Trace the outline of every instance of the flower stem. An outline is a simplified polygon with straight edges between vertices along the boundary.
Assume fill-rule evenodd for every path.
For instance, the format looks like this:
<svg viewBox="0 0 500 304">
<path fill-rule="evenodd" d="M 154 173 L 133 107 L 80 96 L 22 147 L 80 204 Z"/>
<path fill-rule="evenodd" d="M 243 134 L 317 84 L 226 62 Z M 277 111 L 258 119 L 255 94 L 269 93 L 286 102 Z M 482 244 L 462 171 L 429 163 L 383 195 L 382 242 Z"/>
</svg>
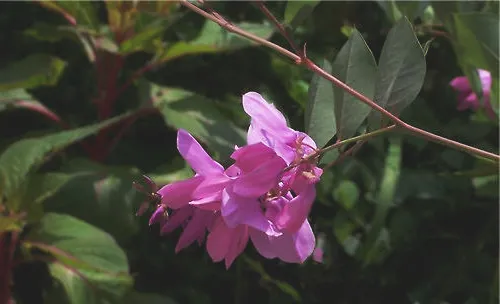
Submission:
<svg viewBox="0 0 500 304">
<path fill-rule="evenodd" d="M 230 32 L 234 33 L 274 50 L 279 53 L 293 60 L 296 64 L 305 66 L 314 73 L 324 78 L 377 111 L 392 121 L 396 125 L 405 130 L 412 135 L 423 138 L 442 145 L 465 152 L 471 155 L 483 157 L 498 163 L 500 162 L 500 156 L 494 153 L 489 152 L 463 144 L 418 128 L 406 123 L 393 114 L 388 111 L 369 98 L 358 92 L 330 74 L 320 68 L 316 64 L 306 57 L 305 51 L 298 55 L 288 50 L 269 41 L 239 28 L 230 23 L 219 15 L 211 14 L 207 12 L 186 0 L 180 0 L 181 5 L 210 20 L 218 24 L 223 28 Z M 267 9 L 266 15 L 276 26 L 275 18 Z M 277 28 L 281 31 L 280 27 Z"/>
</svg>

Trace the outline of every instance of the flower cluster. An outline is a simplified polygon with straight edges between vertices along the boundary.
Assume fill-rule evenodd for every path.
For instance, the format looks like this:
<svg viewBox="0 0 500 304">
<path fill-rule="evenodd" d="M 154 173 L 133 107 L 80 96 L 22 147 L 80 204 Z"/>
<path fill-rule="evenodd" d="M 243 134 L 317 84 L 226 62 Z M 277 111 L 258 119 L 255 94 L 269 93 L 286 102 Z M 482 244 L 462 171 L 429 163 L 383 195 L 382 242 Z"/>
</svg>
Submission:
<svg viewBox="0 0 500 304">
<path fill-rule="evenodd" d="M 246 113 L 252 118 L 247 135 L 247 145 L 236 148 L 231 157 L 235 162 L 226 169 L 210 157 L 198 142 L 185 130 L 178 130 L 177 147 L 182 156 L 196 173 L 193 177 L 166 185 L 157 191 L 162 200 L 150 219 L 150 224 L 160 223 L 161 233 L 168 233 L 179 227 L 184 229 L 176 246 L 176 253 L 196 241 L 201 245 L 205 238 L 207 251 L 214 262 L 225 260 L 226 269 L 230 266 L 237 256 L 241 254 L 250 239 L 260 254 L 266 258 L 277 258 L 288 263 L 301 263 L 312 254 L 315 247 L 315 238 L 307 218 L 315 197 L 315 186 L 323 172 L 315 164 L 316 143 L 306 134 L 289 128 L 285 118 L 273 105 L 266 102 L 258 93 L 250 92 L 243 96 L 243 106 Z"/>
<path fill-rule="evenodd" d="M 458 102 L 457 109 L 461 111 L 469 109 L 476 111 L 481 107 L 484 107 L 489 118 L 495 119 L 496 115 L 492 108 L 490 101 L 491 89 L 491 85 L 492 81 L 490 72 L 485 70 L 478 69 L 478 72 L 483 92 L 483 98 L 484 104 L 482 105 L 477 95 L 473 91 L 471 86 L 466 76 L 462 76 L 454 78 L 449 84 L 458 92 Z"/>
</svg>

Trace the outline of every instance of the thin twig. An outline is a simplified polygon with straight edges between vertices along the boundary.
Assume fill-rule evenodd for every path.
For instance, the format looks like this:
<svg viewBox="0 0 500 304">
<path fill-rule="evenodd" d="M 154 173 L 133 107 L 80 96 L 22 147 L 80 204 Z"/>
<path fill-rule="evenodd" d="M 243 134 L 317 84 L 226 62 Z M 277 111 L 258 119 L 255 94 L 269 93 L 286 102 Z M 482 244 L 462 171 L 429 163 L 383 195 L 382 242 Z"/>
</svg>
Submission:
<svg viewBox="0 0 500 304">
<path fill-rule="evenodd" d="M 391 120 L 397 125 L 411 134 L 455 149 L 460 150 L 472 155 L 484 157 L 497 163 L 500 162 L 500 156 L 494 153 L 489 152 L 460 143 L 418 128 L 408 124 L 376 103 L 374 101 L 353 89 L 344 83 L 320 68 L 308 58 L 302 58 L 298 55 L 291 52 L 265 39 L 259 37 L 221 20 L 209 13 L 185 0 L 181 0 L 180 3 L 187 8 L 214 22 L 229 31 L 251 40 L 257 43 L 270 48 L 291 59 L 297 64 L 305 65 L 308 69 L 339 87 L 351 95 L 355 97 Z"/>
<path fill-rule="evenodd" d="M 295 52 L 295 53 L 301 57 L 305 57 L 305 56 L 302 51 L 298 48 L 293 39 L 285 28 L 277 19 L 268 9 L 264 4 L 263 1 L 258 0 L 260 1 L 255 1 L 255 4 L 266 16 L 275 26 L 286 40 Z"/>
</svg>

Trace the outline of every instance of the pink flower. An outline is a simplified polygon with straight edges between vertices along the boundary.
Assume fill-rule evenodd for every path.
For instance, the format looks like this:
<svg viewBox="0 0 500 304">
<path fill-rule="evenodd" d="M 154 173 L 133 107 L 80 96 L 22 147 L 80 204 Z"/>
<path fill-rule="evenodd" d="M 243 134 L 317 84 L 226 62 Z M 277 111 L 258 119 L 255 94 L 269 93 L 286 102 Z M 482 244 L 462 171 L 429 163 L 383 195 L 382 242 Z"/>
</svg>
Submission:
<svg viewBox="0 0 500 304">
<path fill-rule="evenodd" d="M 450 84 L 458 93 L 458 101 L 457 110 L 462 111 L 468 109 L 470 109 L 474 111 L 478 110 L 481 104 L 480 100 L 477 96 L 473 91 L 469 82 L 466 76 L 461 76 L 453 79 Z M 490 118 L 495 119 L 496 116 L 493 110 L 490 102 L 491 82 L 491 73 L 485 70 L 478 69 L 479 76 L 483 92 L 484 108 L 486 109 L 486 113 Z"/>
<path fill-rule="evenodd" d="M 251 123 L 247 137 L 248 145 L 240 148 L 236 147 L 231 157 L 235 163 L 226 169 L 210 157 L 197 141 L 187 132 L 183 130 L 178 131 L 177 145 L 179 152 L 197 174 L 191 178 L 164 186 L 157 192 L 161 197 L 161 203 L 151 217 L 150 224 L 160 222 L 162 233 L 168 233 L 181 226 L 183 231 L 176 247 L 176 253 L 197 240 L 201 245 L 208 231 L 206 249 L 214 262 L 225 260 L 226 269 L 230 266 L 237 256 L 242 253 L 250 239 L 260 254 L 267 258 L 278 258 L 286 262 L 301 263 L 313 253 L 315 242 L 315 238 L 307 218 L 315 197 L 315 186 L 323 171 L 315 165 L 316 143 L 304 133 L 289 128 L 283 115 L 272 105 L 267 103 L 259 94 L 251 92 L 243 95 L 243 105 L 246 111 L 251 117 Z M 174 210 L 169 217 L 168 210 Z"/>
</svg>

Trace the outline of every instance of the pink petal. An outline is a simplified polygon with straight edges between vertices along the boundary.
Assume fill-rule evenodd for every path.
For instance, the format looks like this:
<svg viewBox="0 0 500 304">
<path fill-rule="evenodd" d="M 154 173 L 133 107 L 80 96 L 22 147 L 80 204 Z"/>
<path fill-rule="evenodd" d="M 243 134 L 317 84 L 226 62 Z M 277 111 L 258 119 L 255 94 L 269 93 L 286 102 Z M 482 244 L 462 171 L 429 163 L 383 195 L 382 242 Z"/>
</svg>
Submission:
<svg viewBox="0 0 500 304">
<path fill-rule="evenodd" d="M 467 92 L 472 91 L 472 89 L 468 80 L 466 76 L 460 76 L 451 80 L 450 85 L 456 90 L 460 92 Z"/>
<path fill-rule="evenodd" d="M 190 245 L 195 241 L 199 239 L 204 237 L 206 229 L 207 217 L 213 216 L 213 213 L 202 210 L 195 210 L 193 215 L 191 219 L 186 226 L 180 237 L 175 249 L 176 253 Z"/>
<path fill-rule="evenodd" d="M 492 78 L 491 77 L 491 73 L 488 71 L 480 69 L 478 69 L 479 76 L 481 83 L 483 91 L 483 95 L 484 94 L 487 92 L 489 93 L 491 89 Z"/>
<path fill-rule="evenodd" d="M 163 206 L 159 206 L 155 211 L 150 218 L 149 223 L 150 226 L 157 222 L 161 222 L 160 223 L 165 219 L 165 209 Z"/>
<path fill-rule="evenodd" d="M 179 209 L 173 211 L 166 222 L 162 225 L 161 230 L 161 235 L 166 234 L 171 232 L 180 226 L 184 223 L 191 217 L 194 212 L 195 208 L 191 206 L 186 206 Z"/>
<path fill-rule="evenodd" d="M 231 189 L 224 189 L 223 194 L 221 212 L 225 222 L 229 228 L 234 228 L 240 225 L 247 225 L 264 232 L 269 235 L 282 235 L 274 228 L 274 224 L 265 217 L 263 211 L 261 210 L 259 201 L 255 198 L 247 198 L 241 197 L 232 192 Z"/>
<path fill-rule="evenodd" d="M 216 174 L 224 171 L 224 168 L 218 163 L 211 158 L 202 147 L 187 131 L 181 129 L 178 131 L 177 142 L 177 146 L 179 151 L 183 157 L 189 164 L 195 172 L 201 175 L 207 175 Z"/>
<path fill-rule="evenodd" d="M 288 165 L 295 159 L 295 149 L 290 146 L 294 144 L 296 136 L 295 131 L 290 129 L 291 132 L 293 132 L 293 136 L 289 136 L 286 138 L 269 133 L 268 131 L 257 126 L 254 126 L 257 124 L 254 120 L 250 125 L 247 136 L 247 140 L 248 144 L 262 143 L 274 150 L 276 154 L 285 160 Z"/>
<path fill-rule="evenodd" d="M 256 230 L 250 230 L 250 235 L 252 242 L 260 254 L 267 258 L 272 258 L 277 257 L 284 262 L 293 263 L 303 263 L 313 252 L 315 244 L 315 237 L 309 224 L 306 220 L 299 230 L 293 234 L 284 234 L 278 237 L 273 237 L 267 236 Z"/>
<path fill-rule="evenodd" d="M 212 230 L 209 234 L 207 238 L 207 250 L 210 256 L 214 262 L 218 262 L 223 260 L 229 250 L 232 240 L 233 234 L 235 230 L 228 228 L 222 218 L 223 217 L 218 217 L 215 221 L 214 226 Z"/>
<path fill-rule="evenodd" d="M 209 176 L 205 176 L 204 180 L 203 180 L 193 192 L 193 198 L 198 199 L 203 198 L 209 196 L 213 196 L 220 193 L 225 186 L 232 180 L 222 172 Z"/>
<path fill-rule="evenodd" d="M 203 210 L 210 210 L 214 211 L 220 209 L 221 203 L 222 193 L 220 192 L 214 195 L 191 201 L 189 204 Z"/>
<path fill-rule="evenodd" d="M 235 151 L 230 157 L 235 160 L 235 165 L 239 168 L 244 172 L 250 172 L 261 164 L 265 161 L 272 159 L 276 154 L 272 149 L 263 144 L 264 143 L 259 142 L 259 143 L 248 145 L 241 148 Z"/>
<path fill-rule="evenodd" d="M 315 262 L 322 263 L 323 261 L 323 257 L 324 253 L 322 249 L 318 247 L 316 247 L 313 252 L 313 253 L 312 257 Z"/>
<path fill-rule="evenodd" d="M 235 232 L 234 237 L 231 243 L 228 251 L 225 258 L 225 263 L 226 269 L 230 269 L 229 268 L 238 255 L 240 255 L 244 250 L 248 242 L 249 236 L 248 231 L 248 227 L 242 225 L 237 227 Z"/>
<path fill-rule="evenodd" d="M 173 209 L 177 209 L 186 205 L 192 200 L 192 194 L 194 190 L 198 187 L 203 180 L 203 177 L 199 176 L 195 176 L 186 180 L 175 182 L 167 185 L 159 189 L 157 193 L 162 196 L 162 204 L 168 207 Z"/>
<path fill-rule="evenodd" d="M 259 127 L 259 128 L 264 129 L 275 137 L 290 138 L 295 136 L 294 132 L 288 128 L 286 120 L 282 113 L 276 109 L 274 105 L 267 103 L 261 95 L 254 92 L 250 92 L 243 95 L 243 106 L 245 111 Z"/>
<path fill-rule="evenodd" d="M 279 229 L 289 232 L 295 232 L 302 227 L 308 216 L 315 198 L 316 191 L 314 185 L 309 185 L 311 186 L 306 187 L 303 192 L 299 193 L 299 195 L 287 203 L 283 208 L 281 212 L 274 220 Z"/>
<path fill-rule="evenodd" d="M 264 194 L 277 184 L 280 172 L 285 168 L 286 165 L 282 158 L 276 156 L 265 162 L 261 163 L 261 165 L 249 173 L 241 176 L 234 181 L 233 189 L 236 194 L 243 196 L 257 198 Z"/>
</svg>

